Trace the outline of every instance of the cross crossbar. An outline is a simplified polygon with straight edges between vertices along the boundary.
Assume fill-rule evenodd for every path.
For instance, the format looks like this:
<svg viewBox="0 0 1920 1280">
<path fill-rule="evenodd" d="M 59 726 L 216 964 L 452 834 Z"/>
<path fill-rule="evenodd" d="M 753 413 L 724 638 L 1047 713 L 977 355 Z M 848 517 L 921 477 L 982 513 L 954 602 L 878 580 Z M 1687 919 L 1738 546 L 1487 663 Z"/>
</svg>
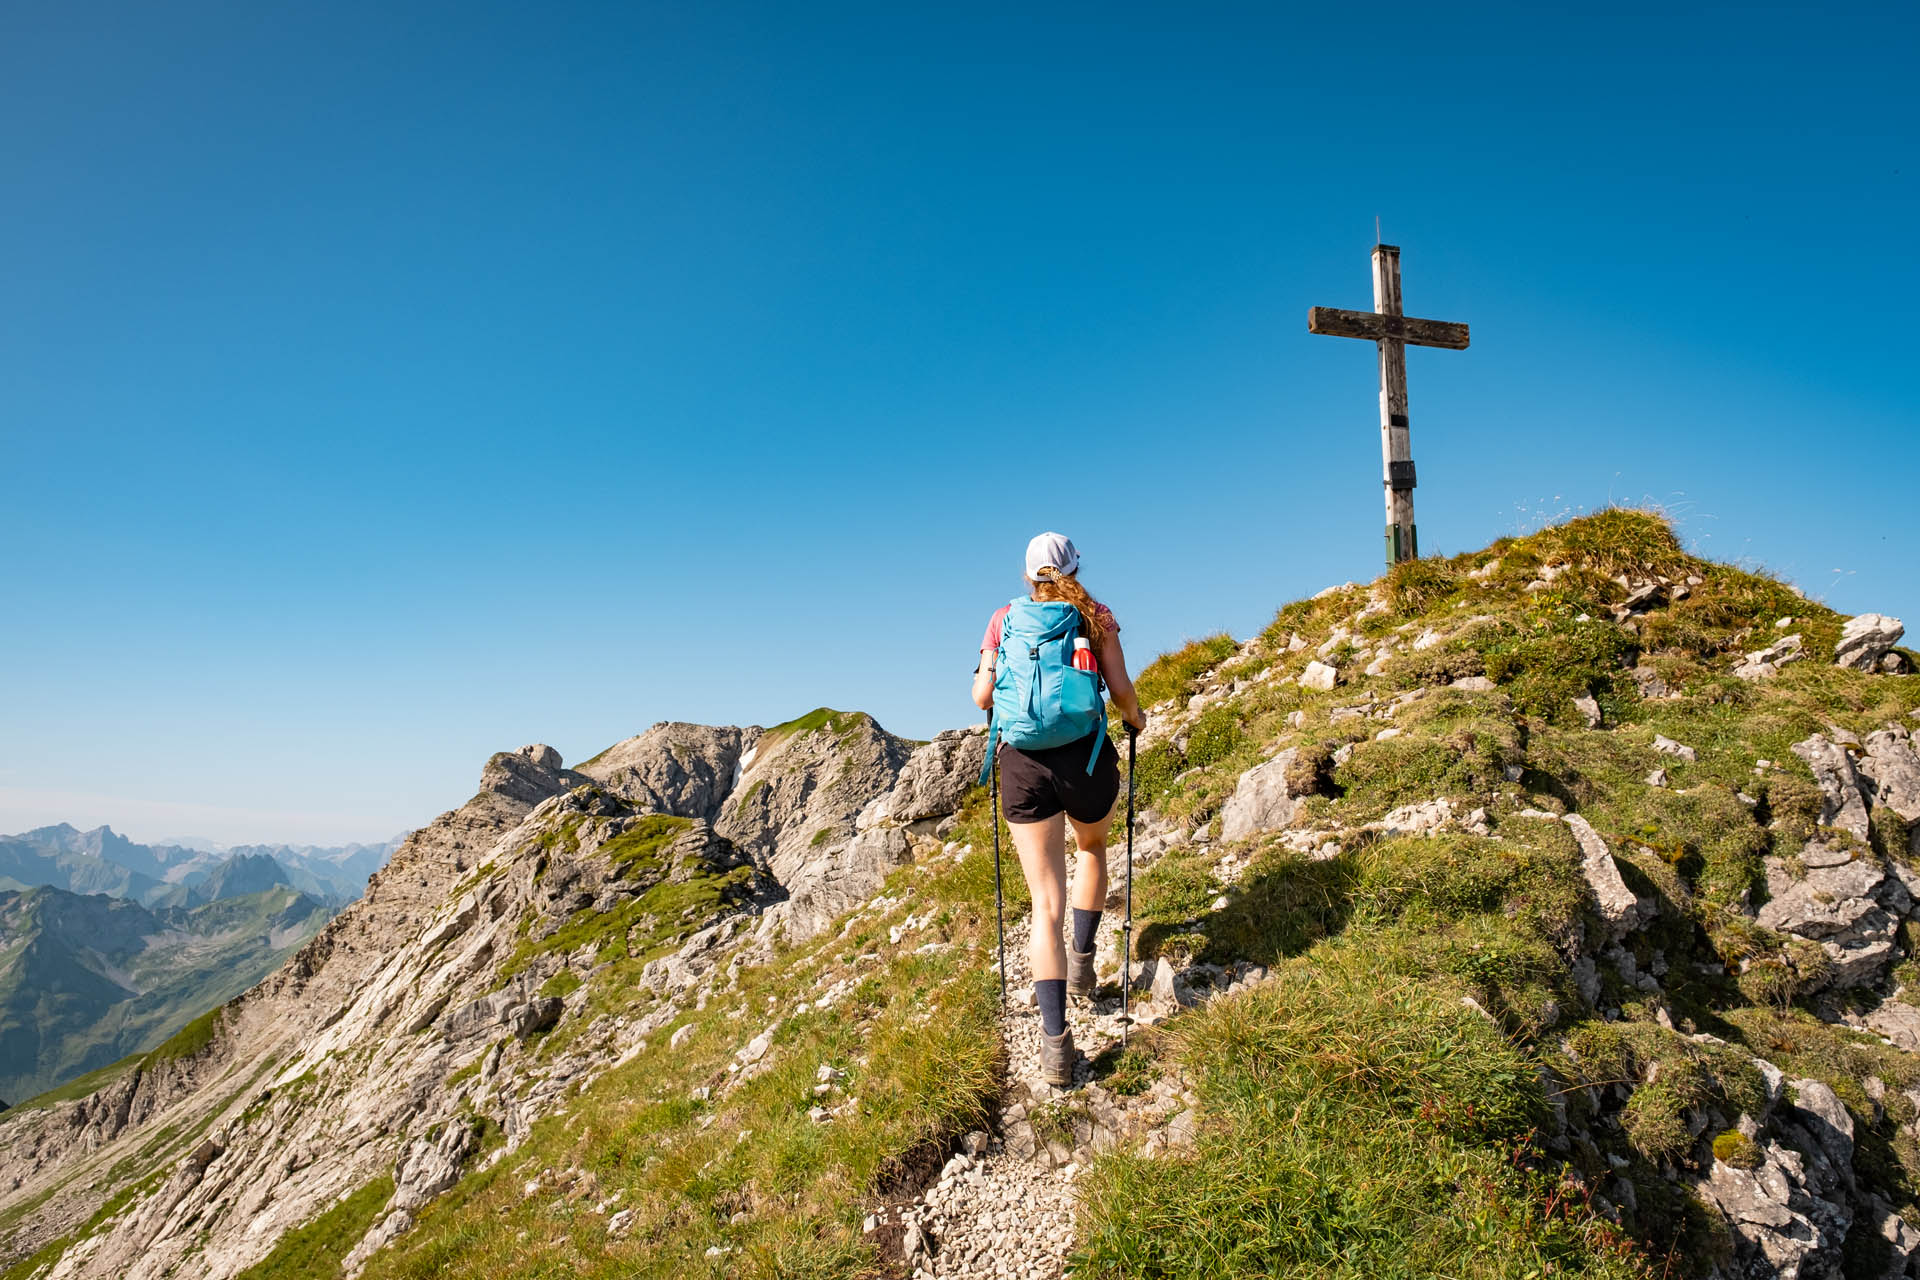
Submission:
<svg viewBox="0 0 1920 1280">
<path fill-rule="evenodd" d="M 1309 309 L 1309 333 L 1372 340 L 1394 340 L 1414 345 L 1461 350 L 1469 347 L 1469 326 L 1464 323 L 1448 322 L 1404 316 L 1314 306 Z"/>
</svg>

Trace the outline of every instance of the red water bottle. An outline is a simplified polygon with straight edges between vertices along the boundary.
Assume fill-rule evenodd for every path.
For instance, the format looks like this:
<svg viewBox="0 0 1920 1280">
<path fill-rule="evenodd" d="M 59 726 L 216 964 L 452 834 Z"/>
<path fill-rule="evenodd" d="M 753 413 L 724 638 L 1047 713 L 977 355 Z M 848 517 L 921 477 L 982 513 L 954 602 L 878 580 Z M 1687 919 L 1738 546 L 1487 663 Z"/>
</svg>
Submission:
<svg viewBox="0 0 1920 1280">
<path fill-rule="evenodd" d="M 1083 637 L 1076 637 L 1073 642 L 1072 666 L 1077 670 L 1098 673 L 1097 661 L 1091 651 L 1089 641 Z"/>
</svg>

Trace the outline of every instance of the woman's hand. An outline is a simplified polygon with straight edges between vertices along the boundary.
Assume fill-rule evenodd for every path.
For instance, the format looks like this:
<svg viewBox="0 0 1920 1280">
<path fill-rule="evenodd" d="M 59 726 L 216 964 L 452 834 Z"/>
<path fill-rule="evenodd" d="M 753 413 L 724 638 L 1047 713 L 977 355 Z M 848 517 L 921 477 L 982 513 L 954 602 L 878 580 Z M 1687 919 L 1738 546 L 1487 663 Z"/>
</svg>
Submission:
<svg viewBox="0 0 1920 1280">
<path fill-rule="evenodd" d="M 1136 700 L 1131 708 L 1121 708 L 1121 717 L 1123 721 L 1136 735 L 1144 730 L 1146 725 L 1146 713 Z"/>
</svg>

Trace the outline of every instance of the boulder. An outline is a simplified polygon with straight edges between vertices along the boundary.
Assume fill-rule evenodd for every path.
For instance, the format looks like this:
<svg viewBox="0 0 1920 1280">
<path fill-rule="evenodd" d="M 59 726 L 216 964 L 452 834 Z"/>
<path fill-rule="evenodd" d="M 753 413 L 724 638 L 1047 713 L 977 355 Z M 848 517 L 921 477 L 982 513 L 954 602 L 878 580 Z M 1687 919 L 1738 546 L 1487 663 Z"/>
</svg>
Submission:
<svg viewBox="0 0 1920 1280">
<path fill-rule="evenodd" d="M 1329 691 L 1334 688 L 1338 680 L 1339 674 L 1336 668 L 1320 661 L 1314 660 L 1308 663 L 1305 669 L 1298 678 L 1298 683 L 1305 688 L 1322 691 Z"/>
<path fill-rule="evenodd" d="M 1580 848 L 1583 856 L 1581 869 L 1591 891 L 1597 912 L 1606 926 L 1610 940 L 1616 941 L 1652 917 L 1657 909 L 1654 903 L 1639 898 L 1626 884 L 1604 840 L 1585 818 L 1577 814 L 1569 814 L 1563 819 Z"/>
<path fill-rule="evenodd" d="M 1904 635 L 1904 627 L 1899 619 L 1879 614 L 1864 614 L 1852 618 L 1846 623 L 1835 649 L 1835 664 L 1864 671 L 1872 670 Z"/>
<path fill-rule="evenodd" d="M 1221 838 L 1226 841 L 1243 839 L 1259 831 L 1284 829 L 1293 823 L 1300 801 L 1311 792 L 1296 789 L 1289 776 L 1299 756 L 1298 748 L 1290 748 L 1241 775 L 1234 792 L 1221 810 Z"/>
<path fill-rule="evenodd" d="M 1862 839 L 1868 836 L 1869 818 L 1860 779 L 1849 754 L 1840 746 L 1821 734 L 1816 734 L 1792 746 L 1791 750 L 1811 769 L 1823 795 L 1822 810 L 1818 820 L 1821 825 L 1841 828 Z"/>
<path fill-rule="evenodd" d="M 1870 1030 L 1892 1042 L 1896 1047 L 1911 1052 L 1920 1052 L 1920 1009 L 1900 999 L 1887 999 L 1866 1016 L 1866 1025 Z"/>
</svg>

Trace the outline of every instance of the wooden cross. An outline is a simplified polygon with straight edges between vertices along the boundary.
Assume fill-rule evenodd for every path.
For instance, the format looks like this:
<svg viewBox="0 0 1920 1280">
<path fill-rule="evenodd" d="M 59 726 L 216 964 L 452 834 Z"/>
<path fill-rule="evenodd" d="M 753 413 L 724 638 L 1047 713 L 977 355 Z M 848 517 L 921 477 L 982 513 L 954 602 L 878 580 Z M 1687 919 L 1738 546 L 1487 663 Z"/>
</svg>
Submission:
<svg viewBox="0 0 1920 1280">
<path fill-rule="evenodd" d="M 1372 252 L 1375 307 L 1372 313 L 1321 307 L 1309 308 L 1309 333 L 1373 340 L 1378 344 L 1380 401 L 1386 517 L 1385 544 L 1387 566 L 1418 557 L 1412 497 L 1416 471 L 1411 457 L 1404 345 L 1410 344 L 1459 350 L 1469 347 L 1468 325 L 1410 317 L 1403 315 L 1398 246 L 1376 244 Z"/>
</svg>

